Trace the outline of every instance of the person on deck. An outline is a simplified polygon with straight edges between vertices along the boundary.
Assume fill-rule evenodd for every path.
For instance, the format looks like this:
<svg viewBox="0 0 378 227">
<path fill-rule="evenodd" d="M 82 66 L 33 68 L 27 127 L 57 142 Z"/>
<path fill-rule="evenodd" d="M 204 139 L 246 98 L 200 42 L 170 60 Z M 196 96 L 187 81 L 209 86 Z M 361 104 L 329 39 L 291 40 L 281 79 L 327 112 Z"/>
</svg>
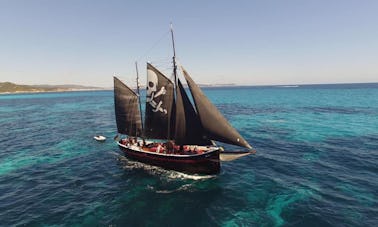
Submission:
<svg viewBox="0 0 378 227">
<path fill-rule="evenodd" d="M 174 142 L 172 140 L 168 140 L 170 141 L 167 141 L 166 146 L 168 152 L 174 152 Z"/>
</svg>

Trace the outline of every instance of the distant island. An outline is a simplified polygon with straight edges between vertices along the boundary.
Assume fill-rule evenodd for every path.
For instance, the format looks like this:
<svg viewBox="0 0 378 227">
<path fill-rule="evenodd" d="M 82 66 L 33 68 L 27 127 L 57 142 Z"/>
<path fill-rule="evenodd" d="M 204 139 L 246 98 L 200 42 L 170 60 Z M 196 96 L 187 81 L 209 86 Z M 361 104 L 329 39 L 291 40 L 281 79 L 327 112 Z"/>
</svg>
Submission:
<svg viewBox="0 0 378 227">
<path fill-rule="evenodd" d="M 8 82 L 0 82 L 0 94 L 21 93 L 28 93 L 49 92 L 55 92 L 74 91 L 95 90 L 104 90 L 104 88 L 87 86 L 75 85 L 19 85 L 14 83 Z"/>
<path fill-rule="evenodd" d="M 89 86 L 75 85 L 23 85 L 17 84 L 10 82 L 0 82 L 0 94 L 26 93 L 52 92 L 56 92 L 77 91 L 100 90 L 108 90 L 112 88 L 106 88 Z M 235 84 L 199 84 L 200 87 L 216 87 L 231 86 L 235 86 Z M 186 84 L 183 86 L 187 86 Z"/>
</svg>

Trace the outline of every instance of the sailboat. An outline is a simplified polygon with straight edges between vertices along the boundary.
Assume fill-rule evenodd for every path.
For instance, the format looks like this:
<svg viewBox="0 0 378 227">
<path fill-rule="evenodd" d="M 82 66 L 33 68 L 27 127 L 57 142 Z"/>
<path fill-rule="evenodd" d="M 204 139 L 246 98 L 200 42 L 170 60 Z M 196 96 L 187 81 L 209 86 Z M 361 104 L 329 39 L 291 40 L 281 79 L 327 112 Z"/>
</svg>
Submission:
<svg viewBox="0 0 378 227">
<path fill-rule="evenodd" d="M 171 32 L 173 48 L 173 68 L 174 82 L 167 77 L 152 64 L 147 63 L 147 81 L 144 123 L 141 115 L 142 111 L 138 81 L 139 81 L 138 69 L 136 63 L 137 75 L 137 91 L 133 90 L 114 76 L 114 99 L 117 128 L 118 133 L 129 137 L 115 140 L 119 147 L 128 158 L 167 169 L 192 174 L 216 174 L 220 172 L 221 162 L 231 160 L 253 153 L 252 147 L 230 124 L 226 119 L 205 95 L 201 89 L 182 66 L 179 67 L 188 85 L 194 104 L 193 105 L 181 81 L 177 75 L 176 55 L 172 27 Z M 214 141 L 218 141 L 247 148 L 247 151 L 227 152 L 220 147 L 216 145 Z"/>
</svg>

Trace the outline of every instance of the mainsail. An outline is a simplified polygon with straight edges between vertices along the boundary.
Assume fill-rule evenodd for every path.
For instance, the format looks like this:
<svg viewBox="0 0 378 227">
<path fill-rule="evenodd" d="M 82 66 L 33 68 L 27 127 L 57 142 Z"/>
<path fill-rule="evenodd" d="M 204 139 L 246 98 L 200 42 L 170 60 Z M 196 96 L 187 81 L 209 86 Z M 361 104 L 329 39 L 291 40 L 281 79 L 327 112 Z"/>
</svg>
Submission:
<svg viewBox="0 0 378 227">
<path fill-rule="evenodd" d="M 132 136 L 141 136 L 142 132 L 141 115 L 138 104 L 138 98 L 137 94 L 118 79 L 118 78 L 114 77 L 114 95 L 115 111 L 117 127 L 118 132 L 122 134 L 126 134 Z"/>
<path fill-rule="evenodd" d="M 248 143 L 228 122 L 225 118 L 219 111 L 208 99 L 204 94 L 200 88 L 195 83 L 183 67 L 181 67 L 182 71 L 191 91 L 201 123 L 208 136 L 209 139 L 245 147 L 250 149 L 252 148 Z"/>
<path fill-rule="evenodd" d="M 170 80 L 154 67 L 151 64 L 147 63 L 147 92 L 145 122 L 145 135 L 147 138 L 164 139 L 169 139 L 172 137 L 171 132 L 171 123 L 172 107 L 174 100 L 174 85 Z"/>
<path fill-rule="evenodd" d="M 191 144 L 204 145 L 208 145 L 212 144 L 210 140 L 206 138 L 198 116 L 193 107 L 179 79 L 178 79 L 177 83 L 176 92 L 176 111 L 175 136 L 175 140 L 176 144 Z"/>
</svg>

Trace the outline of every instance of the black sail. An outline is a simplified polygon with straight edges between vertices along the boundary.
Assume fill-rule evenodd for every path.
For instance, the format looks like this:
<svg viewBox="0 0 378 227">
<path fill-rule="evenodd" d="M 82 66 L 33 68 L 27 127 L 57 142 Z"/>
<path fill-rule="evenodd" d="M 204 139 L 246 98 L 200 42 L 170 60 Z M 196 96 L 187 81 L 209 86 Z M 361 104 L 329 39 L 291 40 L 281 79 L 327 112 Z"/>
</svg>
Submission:
<svg viewBox="0 0 378 227">
<path fill-rule="evenodd" d="M 183 87 L 179 79 L 178 80 L 178 85 L 176 89 L 176 112 L 175 135 L 175 140 L 176 144 L 189 144 L 206 145 L 210 145 L 211 141 L 206 138 L 205 134 L 201 125 L 200 120 Z"/>
<path fill-rule="evenodd" d="M 118 78 L 114 77 L 114 95 L 115 113 L 118 133 L 125 134 L 132 136 L 141 136 L 142 132 L 141 115 L 139 107 L 138 98 L 137 94 L 131 89 L 119 80 Z"/>
<path fill-rule="evenodd" d="M 190 88 L 197 110 L 200 119 L 203 127 L 208 135 L 210 139 L 244 147 L 248 148 L 252 148 L 248 143 L 228 122 L 225 118 L 219 111 L 208 99 L 204 94 L 200 88 L 195 83 L 186 71 L 181 67 L 184 74 L 186 80 Z"/>
<path fill-rule="evenodd" d="M 174 99 L 174 95 L 173 92 L 174 88 L 173 84 L 170 80 L 154 67 L 151 64 L 147 63 L 147 91 L 145 122 L 145 135 L 147 138 L 164 139 L 168 139 L 172 137 L 171 132 L 173 127 L 171 124 L 172 107 Z"/>
<path fill-rule="evenodd" d="M 176 87 L 176 91 L 175 116 L 175 140 L 177 144 L 182 144 L 186 143 L 184 142 L 186 135 L 186 122 L 185 111 L 182 96 L 182 92 L 180 91 L 181 87 L 180 88 L 181 83 L 178 79 L 178 87 Z"/>
</svg>

